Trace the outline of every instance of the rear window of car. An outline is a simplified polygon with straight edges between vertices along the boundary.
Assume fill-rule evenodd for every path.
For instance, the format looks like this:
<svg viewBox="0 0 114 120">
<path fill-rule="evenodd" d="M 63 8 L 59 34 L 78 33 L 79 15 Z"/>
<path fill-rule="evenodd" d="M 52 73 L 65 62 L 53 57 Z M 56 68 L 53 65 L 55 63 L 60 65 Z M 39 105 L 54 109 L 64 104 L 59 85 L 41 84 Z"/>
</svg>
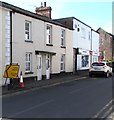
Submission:
<svg viewBox="0 0 114 120">
<path fill-rule="evenodd" d="M 95 62 L 97 63 L 92 63 L 92 66 L 104 66 L 106 64 L 102 63 L 99 63 Z"/>
</svg>

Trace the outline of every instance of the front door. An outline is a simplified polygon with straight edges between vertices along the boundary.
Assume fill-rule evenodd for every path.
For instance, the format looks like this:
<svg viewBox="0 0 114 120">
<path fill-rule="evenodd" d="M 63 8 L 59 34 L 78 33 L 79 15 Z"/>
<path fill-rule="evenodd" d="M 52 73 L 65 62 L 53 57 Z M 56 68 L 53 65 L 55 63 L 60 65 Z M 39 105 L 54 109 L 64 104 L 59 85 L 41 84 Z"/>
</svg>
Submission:
<svg viewBox="0 0 114 120">
<path fill-rule="evenodd" d="M 46 57 L 46 79 L 50 79 L 50 69 L 51 65 L 50 67 L 51 63 L 51 60 L 50 55 L 47 54 Z"/>
<path fill-rule="evenodd" d="M 42 80 L 42 56 L 41 55 L 37 55 L 37 78 L 38 80 Z"/>
</svg>

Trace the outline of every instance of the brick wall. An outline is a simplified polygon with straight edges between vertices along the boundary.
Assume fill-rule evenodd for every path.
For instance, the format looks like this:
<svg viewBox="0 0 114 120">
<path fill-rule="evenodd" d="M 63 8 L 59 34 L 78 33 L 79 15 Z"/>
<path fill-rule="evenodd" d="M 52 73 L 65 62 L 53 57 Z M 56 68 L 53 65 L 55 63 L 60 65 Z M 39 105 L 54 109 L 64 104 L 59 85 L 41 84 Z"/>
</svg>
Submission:
<svg viewBox="0 0 114 120">
<path fill-rule="evenodd" d="M 111 35 L 104 30 L 100 28 L 101 29 L 96 30 L 98 31 L 100 35 L 98 36 L 100 36 L 99 43 L 99 49 L 101 53 L 100 56 L 100 58 L 103 57 L 103 59 L 107 60 L 111 58 L 112 58 L 112 45 L 113 47 L 112 39 L 112 35 Z"/>
</svg>

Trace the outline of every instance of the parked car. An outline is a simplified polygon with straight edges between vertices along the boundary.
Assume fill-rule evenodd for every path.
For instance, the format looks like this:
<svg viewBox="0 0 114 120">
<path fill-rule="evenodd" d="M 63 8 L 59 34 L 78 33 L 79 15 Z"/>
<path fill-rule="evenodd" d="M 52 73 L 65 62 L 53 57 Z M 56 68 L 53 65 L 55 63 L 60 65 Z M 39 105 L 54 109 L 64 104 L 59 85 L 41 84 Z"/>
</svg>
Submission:
<svg viewBox="0 0 114 120">
<path fill-rule="evenodd" d="M 103 62 L 95 62 L 91 64 L 89 71 L 89 76 L 92 77 L 94 75 L 99 75 L 97 74 L 101 75 L 104 75 L 106 77 L 110 77 L 108 76 L 113 75 L 112 68 L 112 63 L 111 62 L 107 62 L 101 61 Z"/>
</svg>

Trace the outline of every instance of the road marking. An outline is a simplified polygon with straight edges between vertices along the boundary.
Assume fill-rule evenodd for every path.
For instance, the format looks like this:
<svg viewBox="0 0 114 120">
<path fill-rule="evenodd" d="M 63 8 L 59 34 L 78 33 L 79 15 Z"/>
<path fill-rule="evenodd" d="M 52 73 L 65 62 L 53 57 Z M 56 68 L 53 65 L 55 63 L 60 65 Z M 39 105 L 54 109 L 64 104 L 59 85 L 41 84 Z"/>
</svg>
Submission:
<svg viewBox="0 0 114 120">
<path fill-rule="evenodd" d="M 113 105 L 112 107 L 112 101 L 113 103 L 114 99 L 112 99 L 109 103 L 104 106 L 97 114 L 92 117 L 93 118 L 99 118 L 100 115 L 103 114 L 102 117 L 103 118 L 104 118 L 111 112 L 112 108 L 113 107 L 114 107 Z M 103 112 L 110 106 L 111 106 L 108 110 L 108 112 L 107 110 L 104 114 Z"/>
<path fill-rule="evenodd" d="M 34 109 L 38 107 L 40 107 L 49 103 L 53 102 L 55 100 L 49 100 L 47 101 L 46 101 L 37 105 L 33 106 L 22 111 L 16 113 L 12 115 L 8 116 L 8 118 L 12 118 L 16 117 L 16 116 L 24 113 Z"/>
<path fill-rule="evenodd" d="M 103 118 L 109 117 L 111 116 L 107 116 L 111 113 L 112 113 L 112 107 L 114 107 L 114 106 L 113 106 L 109 108 L 102 117 Z"/>
</svg>

